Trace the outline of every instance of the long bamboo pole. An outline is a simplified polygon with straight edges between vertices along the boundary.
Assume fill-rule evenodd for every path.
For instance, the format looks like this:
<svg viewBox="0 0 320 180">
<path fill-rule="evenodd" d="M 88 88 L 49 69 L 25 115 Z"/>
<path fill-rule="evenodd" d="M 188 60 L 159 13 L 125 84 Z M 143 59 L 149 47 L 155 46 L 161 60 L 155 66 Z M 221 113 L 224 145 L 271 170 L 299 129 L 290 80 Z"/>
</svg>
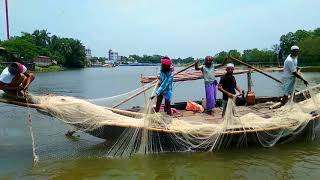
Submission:
<svg viewBox="0 0 320 180">
<path fill-rule="evenodd" d="M 7 36 L 7 40 L 11 39 L 10 38 L 9 22 L 9 14 L 8 10 L 9 12 L 8 7 L 8 0 L 5 0 L 5 5 L 6 19 L 6 24 Z"/>
<path fill-rule="evenodd" d="M 277 81 L 277 82 L 282 84 L 282 81 L 266 73 L 260 69 L 257 68 L 238 59 L 231 56 L 229 56 L 227 57 L 241 64 L 253 69 L 258 72 L 276 81 Z"/>
<path fill-rule="evenodd" d="M 145 92 L 150 89 L 157 85 L 158 85 L 158 79 L 155 80 L 149 83 L 152 84 L 148 87 L 141 90 L 135 94 L 125 99 L 114 106 L 112 107 L 115 108 L 116 108 L 132 99 L 136 97 L 142 93 Z M 193 63 L 179 71 L 174 74 L 175 75 L 176 75 L 184 71 L 185 71 L 190 68 L 194 66 L 196 62 L 194 63 Z"/>
<path fill-rule="evenodd" d="M 41 106 L 40 105 L 31 103 L 32 104 L 27 104 L 26 102 L 22 102 L 13 100 L 0 98 L 0 101 L 1 103 L 10 104 L 23 107 L 28 107 L 33 108 L 39 110 L 43 110 L 45 109 Z M 135 118 L 139 118 L 143 117 L 143 114 L 138 112 L 134 112 L 123 110 L 116 109 L 110 108 L 106 108 L 104 109 L 109 110 L 113 112 L 118 114 L 127 116 Z"/>
<path fill-rule="evenodd" d="M 12 100 L 0 98 L 0 102 L 8 104 L 11 104 L 24 107 L 29 107 L 37 109 L 43 109 L 43 107 L 39 106 L 41 105 L 35 104 L 28 104 L 25 102 L 23 102 Z"/>
<path fill-rule="evenodd" d="M 135 118 L 142 118 L 144 114 L 142 113 L 137 112 L 133 112 L 125 110 L 116 109 L 112 108 L 106 108 L 108 107 L 104 108 L 105 109 L 109 110 L 117 114 L 123 115 Z"/>
</svg>

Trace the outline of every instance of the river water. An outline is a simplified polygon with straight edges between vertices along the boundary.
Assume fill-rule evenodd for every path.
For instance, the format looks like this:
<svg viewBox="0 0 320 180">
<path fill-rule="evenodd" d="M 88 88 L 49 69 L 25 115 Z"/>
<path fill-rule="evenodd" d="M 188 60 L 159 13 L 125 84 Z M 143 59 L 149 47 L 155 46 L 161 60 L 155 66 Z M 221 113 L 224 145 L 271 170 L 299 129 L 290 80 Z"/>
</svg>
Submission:
<svg viewBox="0 0 320 180">
<path fill-rule="evenodd" d="M 99 146 L 103 141 L 83 133 L 78 133 L 76 138 L 67 138 L 63 135 L 69 128 L 58 120 L 41 114 L 34 110 L 30 110 L 36 142 L 36 151 L 40 158 L 39 163 L 33 166 L 32 159 L 32 150 L 31 139 L 28 124 L 28 109 L 10 105 L 0 104 L 0 179 L 35 179 L 45 179 L 49 178 L 64 179 L 94 178 L 101 179 L 320 179 L 320 140 L 309 142 L 296 142 L 278 145 L 272 148 L 263 148 L 253 147 L 242 149 L 232 149 L 215 152 L 197 153 L 168 153 L 149 155 L 138 155 L 128 158 L 111 158 L 103 157 L 103 147 Z M 154 75 L 158 72 L 158 67 L 118 67 L 114 68 L 90 68 L 60 72 L 38 73 L 30 91 L 35 94 L 52 94 L 72 96 L 89 99 L 113 96 L 130 91 L 140 86 L 139 80 L 141 74 L 148 75 Z M 204 96 L 203 80 L 188 82 L 176 83 L 174 91 L 174 101 L 199 100 Z M 281 95 L 281 87 L 273 81 L 257 73 L 253 74 L 254 91 L 257 96 L 271 96 Z M 305 77 L 313 84 L 320 83 L 320 73 L 305 73 Z M 239 85 L 246 90 L 247 86 L 246 75 L 236 76 Z M 128 106 L 141 105 L 143 98 L 141 97 L 134 101 L 130 102 Z M 274 72 L 273 75 L 280 78 L 281 72 Z M 302 89 L 304 85 L 299 82 L 297 87 Z"/>
</svg>

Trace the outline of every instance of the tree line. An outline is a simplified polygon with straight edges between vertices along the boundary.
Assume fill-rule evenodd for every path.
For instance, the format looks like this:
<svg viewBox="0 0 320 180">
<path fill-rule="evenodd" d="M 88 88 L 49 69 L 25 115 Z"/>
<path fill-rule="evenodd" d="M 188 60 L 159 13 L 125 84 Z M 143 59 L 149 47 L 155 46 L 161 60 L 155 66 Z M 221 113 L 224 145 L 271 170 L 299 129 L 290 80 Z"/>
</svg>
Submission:
<svg viewBox="0 0 320 180">
<path fill-rule="evenodd" d="M 75 39 L 71 38 L 60 37 L 56 35 L 52 35 L 46 30 L 36 30 L 32 33 L 22 32 L 20 36 L 11 37 L 9 40 L 3 41 L 0 42 L 0 46 L 6 48 L 5 58 L 2 58 L 2 60 L 11 61 L 17 59 L 24 61 L 30 61 L 36 57 L 41 56 L 46 56 L 53 60 L 57 61 L 58 65 L 69 68 L 81 68 L 86 66 L 86 60 L 85 47 L 80 40 Z"/>
<path fill-rule="evenodd" d="M 31 60 L 36 57 L 41 56 L 47 56 L 56 61 L 61 66 L 69 68 L 81 68 L 86 66 L 86 60 L 85 47 L 80 40 L 70 38 L 60 37 L 56 35 L 52 35 L 46 30 L 36 30 L 32 33 L 22 32 L 20 36 L 16 36 L 4 41 L 0 41 L 0 46 L 5 48 L 8 53 L 7 58 L 0 57 L 0 61 L 8 60 L 10 61 L 16 57 L 11 55 L 14 54 L 20 59 L 27 60 Z M 235 49 L 219 52 L 214 55 L 217 63 L 221 63 L 225 57 L 229 55 L 240 59 L 250 64 L 269 65 L 282 65 L 284 60 L 290 52 L 291 46 L 298 45 L 301 50 L 299 57 L 299 64 L 304 65 L 320 65 L 320 28 L 309 31 L 303 30 L 298 30 L 295 32 L 290 32 L 280 37 L 280 43 L 272 46 L 270 49 L 258 49 L 256 48 L 244 50 L 242 53 Z M 127 57 L 123 57 L 124 63 L 133 62 L 137 61 L 139 63 L 159 63 L 162 57 L 161 55 L 145 55 L 141 56 L 137 55 L 130 55 Z M 177 58 L 173 59 L 173 64 L 188 64 L 194 62 L 196 58 L 190 57 L 185 58 Z M 94 57 L 90 60 L 103 62 L 108 59 L 104 57 Z M 199 60 L 203 61 L 203 57 Z"/>
<path fill-rule="evenodd" d="M 290 32 L 280 37 L 280 44 L 275 44 L 269 49 L 258 49 L 256 48 L 244 50 L 243 52 L 239 52 L 238 50 L 234 49 L 227 51 L 222 51 L 214 55 L 216 63 L 220 63 L 229 55 L 242 60 L 246 62 L 251 64 L 266 65 L 282 65 L 286 57 L 290 54 L 290 50 L 291 46 L 296 45 L 300 46 L 299 64 L 304 65 L 320 65 L 320 28 L 310 31 L 302 30 L 298 30 L 295 32 Z M 158 55 L 151 55 L 153 56 L 145 55 L 141 56 L 135 55 L 131 55 L 125 58 L 125 61 L 136 61 L 140 63 L 159 63 L 162 56 Z M 195 58 L 191 57 L 182 59 L 182 58 L 173 59 L 173 64 L 186 64 L 194 62 Z M 203 61 L 203 57 L 199 59 Z"/>
</svg>

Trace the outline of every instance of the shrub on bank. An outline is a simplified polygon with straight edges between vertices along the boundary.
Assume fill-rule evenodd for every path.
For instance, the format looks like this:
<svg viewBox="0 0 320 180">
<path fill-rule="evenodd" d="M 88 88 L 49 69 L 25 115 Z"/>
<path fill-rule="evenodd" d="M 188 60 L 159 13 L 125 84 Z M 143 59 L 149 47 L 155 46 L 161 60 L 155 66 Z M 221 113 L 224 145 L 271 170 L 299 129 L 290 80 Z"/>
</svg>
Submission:
<svg viewBox="0 0 320 180">
<path fill-rule="evenodd" d="M 44 67 L 36 66 L 35 69 L 36 72 L 44 72 L 57 71 L 61 71 L 65 70 L 65 68 L 57 65 L 53 65 L 53 66 Z"/>
</svg>

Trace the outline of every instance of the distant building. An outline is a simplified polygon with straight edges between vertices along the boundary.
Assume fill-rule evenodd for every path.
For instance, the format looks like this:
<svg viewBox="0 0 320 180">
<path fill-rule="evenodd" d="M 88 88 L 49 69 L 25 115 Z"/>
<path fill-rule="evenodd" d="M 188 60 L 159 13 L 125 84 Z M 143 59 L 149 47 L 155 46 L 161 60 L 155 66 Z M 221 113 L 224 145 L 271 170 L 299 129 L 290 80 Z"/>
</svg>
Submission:
<svg viewBox="0 0 320 180">
<path fill-rule="evenodd" d="M 85 51 L 87 59 L 91 59 L 92 58 L 91 49 L 85 49 Z"/>
<path fill-rule="evenodd" d="M 33 62 L 36 64 L 34 65 L 43 66 L 49 66 L 55 64 L 57 64 L 57 62 L 50 59 L 49 57 L 45 56 L 39 56 L 35 58 L 34 57 Z"/>
<path fill-rule="evenodd" d="M 119 57 L 118 52 L 115 52 L 110 49 L 108 52 L 108 58 L 109 62 L 114 63 L 116 63 L 118 61 Z"/>
</svg>

